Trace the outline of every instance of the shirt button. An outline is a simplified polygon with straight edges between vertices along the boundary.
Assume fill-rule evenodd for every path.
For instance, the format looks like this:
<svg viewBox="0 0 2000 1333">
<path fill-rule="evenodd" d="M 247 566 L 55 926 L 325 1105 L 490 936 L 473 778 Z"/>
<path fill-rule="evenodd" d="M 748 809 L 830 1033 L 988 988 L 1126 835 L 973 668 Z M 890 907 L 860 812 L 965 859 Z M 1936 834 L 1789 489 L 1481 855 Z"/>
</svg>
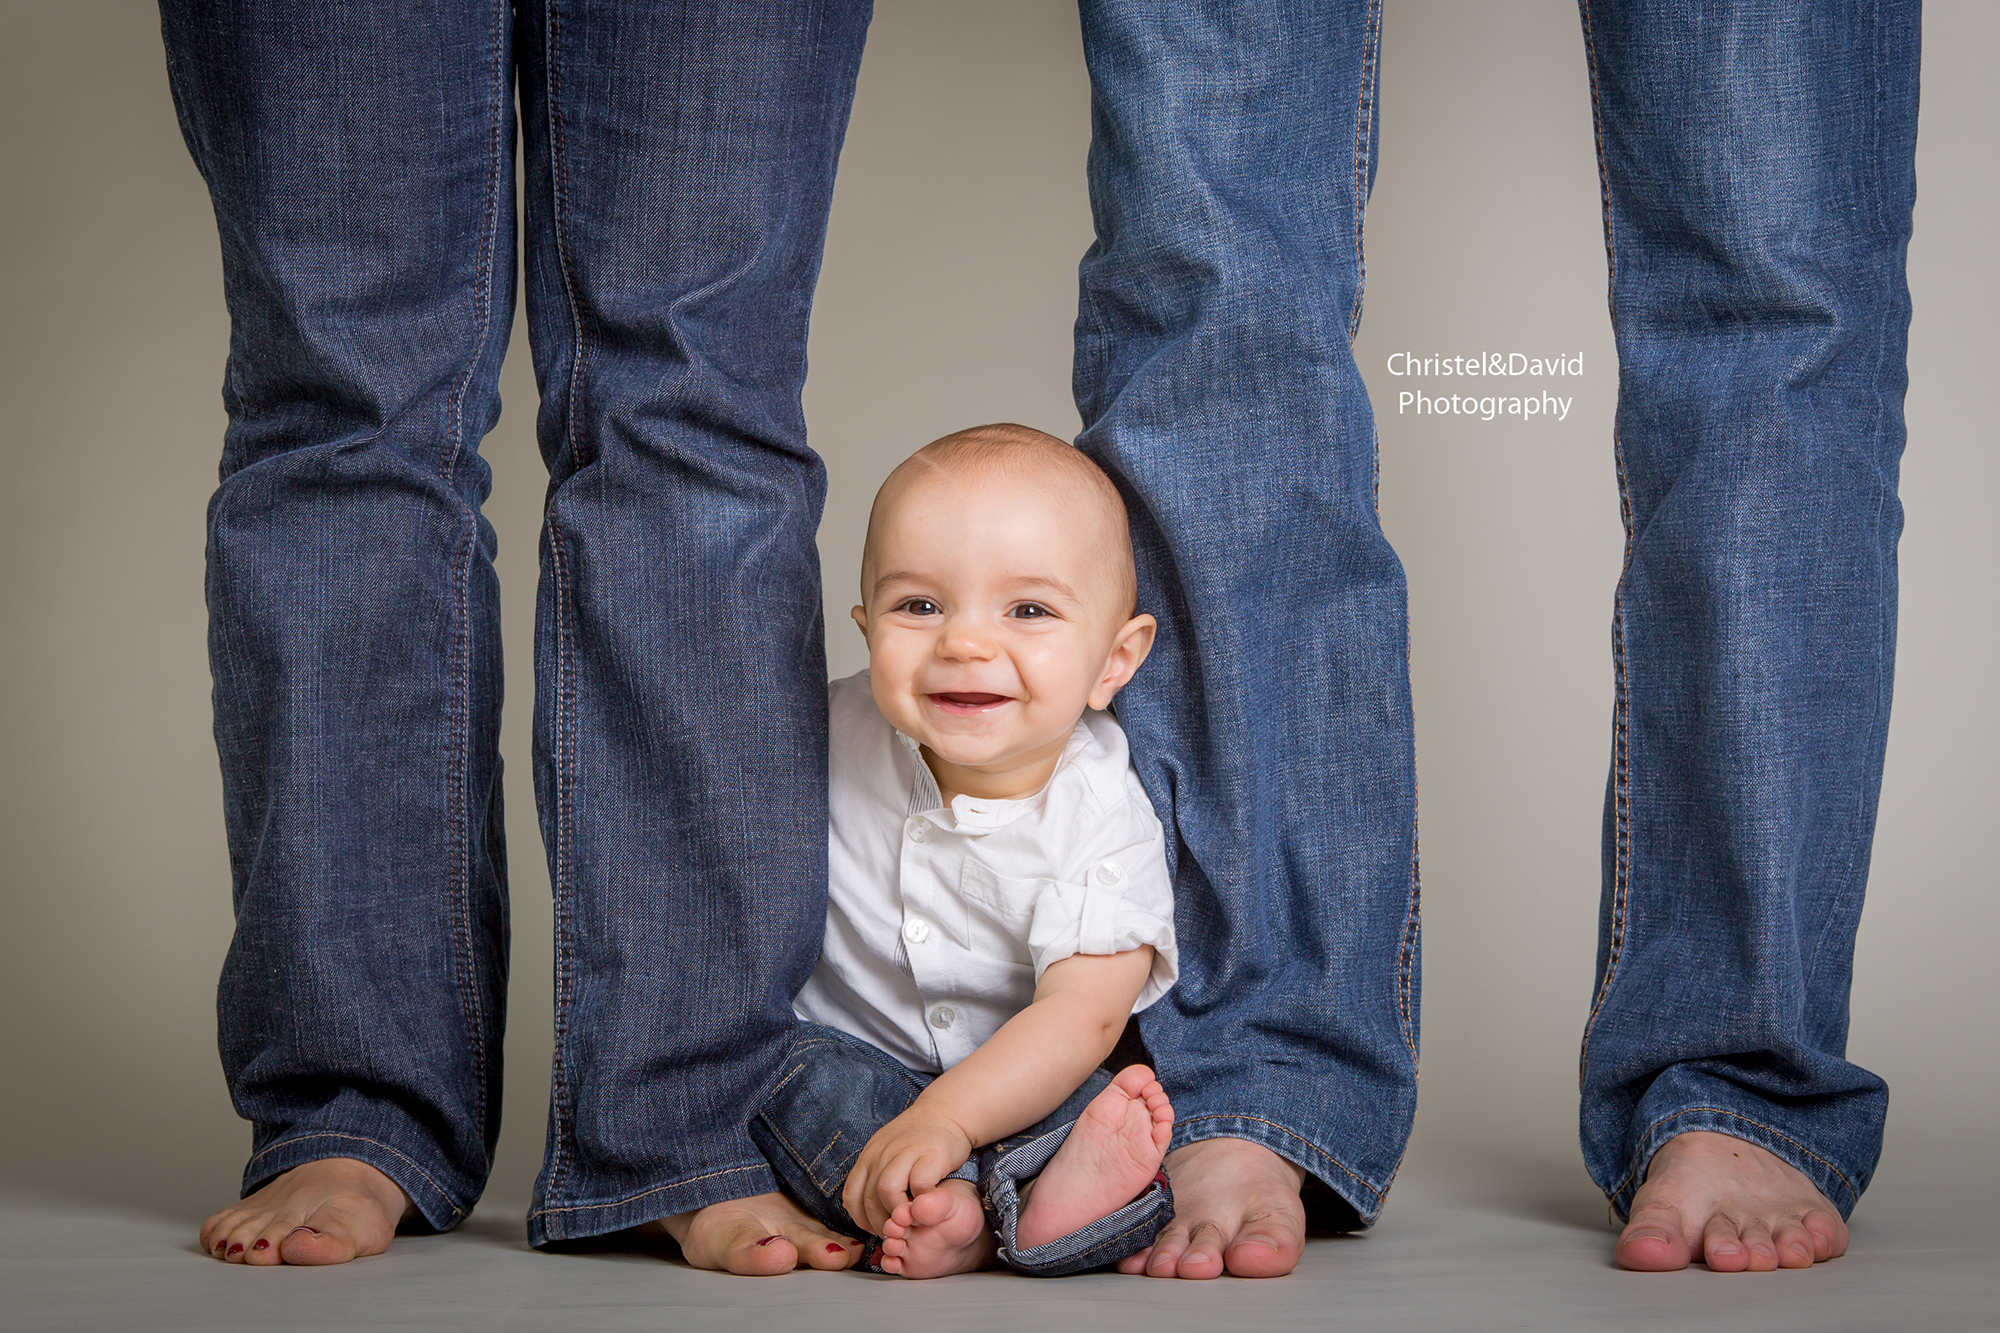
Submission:
<svg viewBox="0 0 2000 1333">
<path fill-rule="evenodd" d="M 1098 865 L 1095 872 L 1097 880 L 1106 885 L 1115 885 L 1121 882 L 1124 877 L 1124 873 L 1122 869 L 1116 862 L 1107 860 Z"/>
<path fill-rule="evenodd" d="M 933 1027 L 942 1030 L 948 1029 L 955 1023 L 957 1016 L 955 1009 L 949 1005 L 942 1004 L 934 1006 L 929 1012 L 928 1020 Z"/>
<path fill-rule="evenodd" d="M 921 944 L 929 937 L 931 927 L 928 922 L 920 918 L 912 918 L 905 923 L 902 933 L 905 940 L 913 944 Z"/>
<path fill-rule="evenodd" d="M 907 832 L 910 839 L 915 842 L 922 843 L 926 841 L 930 835 L 930 824 L 925 820 L 919 817 L 912 817 L 907 823 Z"/>
</svg>

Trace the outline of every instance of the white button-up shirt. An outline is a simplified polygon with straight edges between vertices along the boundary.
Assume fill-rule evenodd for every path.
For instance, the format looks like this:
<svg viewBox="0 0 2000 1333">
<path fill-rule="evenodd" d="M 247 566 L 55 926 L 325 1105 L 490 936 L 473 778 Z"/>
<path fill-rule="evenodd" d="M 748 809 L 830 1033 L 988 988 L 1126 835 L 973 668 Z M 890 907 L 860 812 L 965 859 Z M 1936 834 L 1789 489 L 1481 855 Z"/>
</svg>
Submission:
<svg viewBox="0 0 2000 1333">
<path fill-rule="evenodd" d="M 947 807 L 915 742 L 892 727 L 876 707 L 866 671 L 831 684 L 830 895 L 824 947 L 816 969 L 794 1005 L 799 1017 L 841 1029 L 894 1055 L 912 1068 L 941 1072 L 964 1058 L 1031 1002 L 1037 982 L 1048 965 L 1078 953 L 1113 954 L 1150 944 L 1156 951 L 1152 973 L 1132 1009 L 1136 1013 L 1160 998 L 1177 976 L 1172 894 L 1165 863 L 1163 829 L 1131 766 L 1123 731 L 1108 713 L 1089 712 L 1079 721 L 1048 784 L 1034 796 L 1009 801 L 957 796 Z"/>
</svg>

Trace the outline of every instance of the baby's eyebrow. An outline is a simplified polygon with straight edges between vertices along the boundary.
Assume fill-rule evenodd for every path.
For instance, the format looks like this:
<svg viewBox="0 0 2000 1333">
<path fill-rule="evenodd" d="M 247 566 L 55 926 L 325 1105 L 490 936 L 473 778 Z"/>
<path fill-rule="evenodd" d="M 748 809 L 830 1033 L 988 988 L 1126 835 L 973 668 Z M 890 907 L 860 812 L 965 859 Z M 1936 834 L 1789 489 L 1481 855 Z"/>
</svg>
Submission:
<svg viewBox="0 0 2000 1333">
<path fill-rule="evenodd" d="M 896 570 L 881 574 L 875 581 L 873 587 L 873 595 L 879 595 L 884 588 L 899 582 L 917 583 L 923 581 L 923 576 L 914 571 Z"/>
<path fill-rule="evenodd" d="M 1053 592 L 1072 601 L 1081 600 L 1072 588 L 1060 579 L 1045 575 L 1027 575 L 1006 580 L 1012 587 L 1025 590 L 1038 588 Z"/>
</svg>

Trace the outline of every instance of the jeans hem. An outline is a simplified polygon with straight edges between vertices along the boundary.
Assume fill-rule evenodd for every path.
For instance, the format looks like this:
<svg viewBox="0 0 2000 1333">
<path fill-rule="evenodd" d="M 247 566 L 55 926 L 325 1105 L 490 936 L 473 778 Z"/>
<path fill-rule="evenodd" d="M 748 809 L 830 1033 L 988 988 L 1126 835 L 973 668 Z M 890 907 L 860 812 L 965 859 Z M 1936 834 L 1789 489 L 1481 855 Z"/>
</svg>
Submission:
<svg viewBox="0 0 2000 1333">
<path fill-rule="evenodd" d="M 434 1163 L 426 1167 L 414 1154 L 378 1139 L 332 1130 L 311 1130 L 271 1143 L 251 1156 L 244 1170 L 242 1193 L 245 1197 L 283 1173 L 310 1162 L 340 1157 L 362 1161 L 390 1178 L 409 1197 L 428 1226 L 440 1232 L 452 1229 L 469 1213 L 478 1196 L 474 1189 L 453 1189 L 440 1182 L 452 1174 Z"/>
<path fill-rule="evenodd" d="M 1802 1172 L 1836 1208 L 1845 1221 L 1859 1201 L 1860 1191 L 1852 1182 L 1851 1176 L 1804 1142 L 1779 1128 L 1735 1111 L 1712 1105 L 1695 1105 L 1656 1118 L 1638 1136 L 1631 1164 L 1623 1180 L 1604 1191 L 1621 1220 L 1629 1220 L 1631 1203 L 1646 1174 L 1653 1156 L 1671 1139 L 1687 1132 L 1704 1131 L 1721 1133 L 1762 1147 Z"/>
<path fill-rule="evenodd" d="M 753 1163 L 730 1166 L 680 1179 L 599 1203 L 541 1204 L 529 1212 L 528 1225 L 530 1246 L 540 1249 L 557 1242 L 592 1238 L 725 1201 L 781 1191 L 778 1179 L 766 1162 L 759 1160 Z"/>
<path fill-rule="evenodd" d="M 1388 1183 L 1377 1186 L 1298 1131 L 1273 1120 L 1245 1113 L 1211 1113 L 1180 1120 L 1175 1125 L 1170 1151 L 1215 1138 L 1237 1138 L 1265 1147 L 1322 1182 L 1354 1209 L 1364 1229 L 1372 1226 L 1379 1216 L 1388 1193 Z"/>
</svg>

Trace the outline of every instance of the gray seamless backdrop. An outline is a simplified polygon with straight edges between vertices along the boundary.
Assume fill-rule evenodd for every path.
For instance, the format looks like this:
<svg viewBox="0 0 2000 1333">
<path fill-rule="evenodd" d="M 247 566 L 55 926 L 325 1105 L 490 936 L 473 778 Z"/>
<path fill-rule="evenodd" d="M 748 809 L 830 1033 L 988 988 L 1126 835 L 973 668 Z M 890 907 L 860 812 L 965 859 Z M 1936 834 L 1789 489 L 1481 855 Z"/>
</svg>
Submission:
<svg viewBox="0 0 2000 1333">
<path fill-rule="evenodd" d="M 197 1219 L 232 1195 L 249 1136 L 228 1105 L 213 1046 L 213 989 L 231 927 L 204 642 L 202 527 L 224 427 L 219 391 L 227 335 L 212 214 L 174 125 L 153 7 L 142 0 L 3 0 L 0 51 L 0 514 L 0 1182 Z M 1409 571 L 1421 784 L 1426 964 L 1422 1100 L 1407 1178 L 1452 1179 L 1467 1193 L 1525 1179 L 1567 1214 L 1599 1207 L 1575 1153 L 1576 1045 L 1590 995 L 1611 684 L 1608 618 L 1622 544 L 1609 439 L 1616 387 L 1586 77 L 1577 14 L 1565 0 L 1387 0 L 1379 177 L 1367 223 L 1368 309 L 1356 350 L 1378 404 L 1384 521 Z M 1933 0 L 1926 21 L 1916 234 L 1899 677 L 1870 893 L 1859 944 L 1851 1051 L 1895 1089 L 1881 1182 L 1951 1193 L 1995 1178 L 1995 976 L 1996 633 L 1995 260 L 1982 224 L 1999 204 L 1990 73 L 2000 7 Z M 834 671 L 863 663 L 848 620 L 868 499 L 895 460 L 944 431 L 1001 418 L 1074 434 L 1069 374 L 1076 263 L 1091 238 L 1083 175 L 1089 110 L 1074 7 L 1066 0 L 879 0 L 838 184 L 812 335 L 807 415 L 832 477 L 821 541 Z M 500 426 L 489 439 L 511 685 L 505 717 L 515 934 L 505 1127 L 488 1206 L 522 1210 L 541 1153 L 550 1051 L 550 911 L 528 776 L 535 535 L 545 478 L 532 441 L 533 381 L 517 324 Z M 1388 354 L 1555 348 L 1582 354 L 1586 371 L 1568 420 L 1526 423 L 1397 416 Z"/>
</svg>

